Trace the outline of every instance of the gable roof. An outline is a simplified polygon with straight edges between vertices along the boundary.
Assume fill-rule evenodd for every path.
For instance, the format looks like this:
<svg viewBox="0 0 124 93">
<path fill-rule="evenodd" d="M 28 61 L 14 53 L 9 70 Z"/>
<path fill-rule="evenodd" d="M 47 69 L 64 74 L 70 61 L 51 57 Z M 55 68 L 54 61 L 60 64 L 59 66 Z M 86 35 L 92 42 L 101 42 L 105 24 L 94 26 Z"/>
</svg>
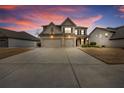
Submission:
<svg viewBox="0 0 124 93">
<path fill-rule="evenodd" d="M 116 28 L 111 27 L 107 27 L 107 29 L 116 30 L 123 29 L 124 28 L 124 24 L 123 26 L 115 27 Z"/>
<path fill-rule="evenodd" d="M 43 25 L 43 29 L 43 30 L 39 35 L 40 37 L 43 33 L 44 35 L 45 30 L 44 29 L 47 29 L 47 27 L 52 26 L 53 26 L 58 29 L 60 29 L 57 31 L 60 31 L 61 27 L 60 25 L 56 25 L 52 22 L 47 25 Z"/>
<path fill-rule="evenodd" d="M 111 36 L 110 40 L 123 39 L 124 39 L 124 26 L 120 26 L 122 27 L 115 28 L 117 29 L 115 33 Z"/>
<path fill-rule="evenodd" d="M 76 26 L 76 25 L 68 16 L 62 23 L 61 25 L 65 25 L 66 24 L 67 25 L 66 23 L 69 22 L 72 24 L 68 24 L 70 26 Z"/>
<path fill-rule="evenodd" d="M 115 30 L 104 28 L 100 27 L 96 27 L 89 35 L 90 36 L 96 29 L 100 29 L 101 30 L 111 32 L 111 33 L 115 33 Z"/>
<path fill-rule="evenodd" d="M 22 32 L 18 32 L 6 29 L 2 28 L 0 28 L 0 37 L 3 38 L 11 38 L 20 39 L 34 41 L 39 41 L 39 39 L 23 31 Z"/>
<path fill-rule="evenodd" d="M 123 29 L 124 27 L 124 26 L 120 26 L 113 29 L 119 30 L 117 29 Z"/>
<path fill-rule="evenodd" d="M 55 27 L 55 25 L 52 21 L 49 25 L 49 26 L 54 25 Z"/>
</svg>

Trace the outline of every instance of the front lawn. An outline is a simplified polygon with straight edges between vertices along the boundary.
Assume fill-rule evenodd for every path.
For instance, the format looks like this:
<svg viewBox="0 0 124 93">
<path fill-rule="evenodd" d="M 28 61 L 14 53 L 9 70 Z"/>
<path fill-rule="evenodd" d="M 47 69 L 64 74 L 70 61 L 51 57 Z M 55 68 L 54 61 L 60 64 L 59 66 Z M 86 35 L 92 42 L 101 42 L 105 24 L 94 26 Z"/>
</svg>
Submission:
<svg viewBox="0 0 124 93">
<path fill-rule="evenodd" d="M 124 64 L 124 49 L 118 48 L 80 48 L 81 50 L 92 56 L 101 60 L 106 63 L 111 64 Z"/>
<path fill-rule="evenodd" d="M 0 59 L 1 59 L 11 56 L 19 54 L 27 51 L 32 50 L 28 48 L 0 48 Z"/>
</svg>

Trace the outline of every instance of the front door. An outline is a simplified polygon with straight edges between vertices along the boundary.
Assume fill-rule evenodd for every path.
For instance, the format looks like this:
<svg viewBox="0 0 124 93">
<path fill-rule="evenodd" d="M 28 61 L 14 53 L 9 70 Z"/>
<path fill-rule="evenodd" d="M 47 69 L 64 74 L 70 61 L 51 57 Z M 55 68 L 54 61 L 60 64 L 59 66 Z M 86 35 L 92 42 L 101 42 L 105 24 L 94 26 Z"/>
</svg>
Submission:
<svg viewBox="0 0 124 93">
<path fill-rule="evenodd" d="M 79 37 L 76 41 L 76 46 L 78 46 L 76 47 L 81 46 L 81 39 Z"/>
</svg>

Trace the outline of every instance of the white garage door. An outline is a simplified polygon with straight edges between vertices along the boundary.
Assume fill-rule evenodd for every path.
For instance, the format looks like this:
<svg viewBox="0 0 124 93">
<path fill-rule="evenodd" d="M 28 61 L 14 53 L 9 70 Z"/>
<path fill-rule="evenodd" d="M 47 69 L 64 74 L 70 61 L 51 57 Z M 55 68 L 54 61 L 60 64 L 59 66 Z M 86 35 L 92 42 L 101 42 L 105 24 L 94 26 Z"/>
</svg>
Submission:
<svg viewBox="0 0 124 93">
<path fill-rule="evenodd" d="M 74 47 L 74 44 L 73 39 L 69 39 L 65 40 L 65 47 Z"/>
<path fill-rule="evenodd" d="M 51 48 L 57 48 L 61 47 L 61 39 L 47 39 L 45 40 L 44 41 L 44 47 Z"/>
</svg>

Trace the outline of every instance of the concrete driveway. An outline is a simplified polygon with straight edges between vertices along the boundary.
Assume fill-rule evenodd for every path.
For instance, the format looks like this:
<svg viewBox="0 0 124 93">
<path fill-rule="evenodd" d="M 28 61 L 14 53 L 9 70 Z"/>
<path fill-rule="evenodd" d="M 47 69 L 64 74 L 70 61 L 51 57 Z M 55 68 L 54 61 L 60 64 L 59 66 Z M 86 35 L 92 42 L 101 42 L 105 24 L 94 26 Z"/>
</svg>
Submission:
<svg viewBox="0 0 124 93">
<path fill-rule="evenodd" d="M 11 88 L 11 87 L 16 88 L 16 87 L 21 88 L 29 88 L 36 87 L 40 88 L 47 87 L 45 88 L 52 87 L 56 87 L 65 88 L 72 87 L 70 88 L 79 87 L 86 87 L 84 88 L 91 87 L 91 88 L 98 87 L 107 87 L 105 88 L 112 87 L 124 87 L 124 65 L 108 65 L 92 57 L 87 54 L 76 48 L 40 48 L 31 51 L 14 56 L 4 59 L 0 60 L 0 87 L 4 87 Z"/>
</svg>

